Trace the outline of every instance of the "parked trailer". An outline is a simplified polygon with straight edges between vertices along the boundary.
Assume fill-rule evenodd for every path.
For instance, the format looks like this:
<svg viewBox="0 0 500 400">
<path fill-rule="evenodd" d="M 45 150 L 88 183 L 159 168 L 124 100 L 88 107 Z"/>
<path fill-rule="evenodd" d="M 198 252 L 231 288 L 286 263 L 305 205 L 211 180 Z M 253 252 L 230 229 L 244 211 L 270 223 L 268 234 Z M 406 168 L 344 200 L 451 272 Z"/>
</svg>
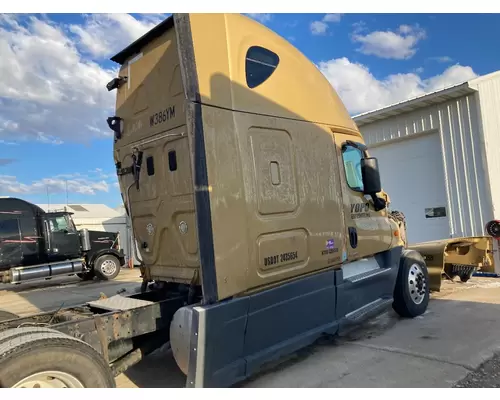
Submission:
<svg viewBox="0 0 500 400">
<path fill-rule="evenodd" d="M 0 387 L 114 387 L 113 377 L 168 341 L 178 366 L 186 375 L 187 387 L 227 387 L 247 378 L 267 364 L 314 342 L 321 336 L 342 335 L 360 323 L 392 307 L 401 316 L 411 318 L 425 313 L 429 299 L 429 280 L 425 262 L 418 252 L 404 248 L 398 217 L 387 209 L 387 198 L 381 188 L 377 159 L 370 157 L 360 133 L 335 91 L 318 69 L 288 42 L 254 20 L 235 14 L 174 14 L 111 59 L 121 65 L 118 77 L 107 85 L 108 90 L 117 90 L 116 115 L 107 120 L 114 133 L 114 156 L 121 189 L 139 247 L 144 282 L 141 293 L 126 297 L 120 295 L 49 313 L 11 319 L 0 324 Z"/>
<path fill-rule="evenodd" d="M 465 237 L 437 240 L 408 245 L 406 241 L 406 221 L 403 213 L 395 212 L 394 217 L 398 222 L 401 236 L 404 242 L 404 247 L 416 251 L 421 254 L 426 263 L 429 275 L 429 286 L 431 291 L 440 292 L 442 280 L 453 280 L 457 277 L 463 282 L 467 282 L 473 275 L 496 276 L 498 271 L 495 265 L 495 253 L 499 247 L 497 242 L 500 238 L 500 221 L 493 220 L 487 223 L 485 229 L 487 235 L 475 237 Z"/>
<path fill-rule="evenodd" d="M 494 269 L 494 260 L 492 251 L 493 238 L 485 236 L 480 237 L 469 237 L 440 240 L 420 243 L 409 246 L 409 248 L 418 252 L 422 255 L 426 262 L 428 268 L 430 281 L 429 283 L 431 291 L 440 291 L 442 280 L 452 280 L 457 277 L 463 282 L 467 282 L 477 271 L 482 271 L 487 272 Z"/>
</svg>

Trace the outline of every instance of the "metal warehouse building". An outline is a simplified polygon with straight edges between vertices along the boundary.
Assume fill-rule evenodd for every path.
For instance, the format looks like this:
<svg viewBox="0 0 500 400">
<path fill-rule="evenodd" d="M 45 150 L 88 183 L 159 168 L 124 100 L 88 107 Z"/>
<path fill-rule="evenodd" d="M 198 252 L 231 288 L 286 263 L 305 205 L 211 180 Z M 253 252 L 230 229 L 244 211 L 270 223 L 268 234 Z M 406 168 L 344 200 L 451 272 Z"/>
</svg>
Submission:
<svg viewBox="0 0 500 400">
<path fill-rule="evenodd" d="M 390 196 L 392 209 L 400 210 L 407 216 L 408 240 L 410 244 L 439 239 L 484 235 L 484 227 L 489 220 L 500 218 L 500 70 L 464 83 L 380 109 L 357 115 L 354 119 L 363 135 L 372 155 L 378 158 L 383 188 Z"/>
</svg>

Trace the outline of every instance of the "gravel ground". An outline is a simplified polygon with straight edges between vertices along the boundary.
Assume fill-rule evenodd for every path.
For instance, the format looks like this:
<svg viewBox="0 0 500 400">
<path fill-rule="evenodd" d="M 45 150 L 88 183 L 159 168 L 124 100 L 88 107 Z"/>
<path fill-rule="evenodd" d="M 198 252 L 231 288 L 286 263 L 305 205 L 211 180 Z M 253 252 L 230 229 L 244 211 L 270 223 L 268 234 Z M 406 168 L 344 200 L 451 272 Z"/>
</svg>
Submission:
<svg viewBox="0 0 500 400">
<path fill-rule="evenodd" d="M 464 378 L 457 382 L 453 387 L 456 388 L 500 388 L 500 353 L 496 353 L 493 357 L 480 365 L 475 371 L 471 372 Z"/>
</svg>

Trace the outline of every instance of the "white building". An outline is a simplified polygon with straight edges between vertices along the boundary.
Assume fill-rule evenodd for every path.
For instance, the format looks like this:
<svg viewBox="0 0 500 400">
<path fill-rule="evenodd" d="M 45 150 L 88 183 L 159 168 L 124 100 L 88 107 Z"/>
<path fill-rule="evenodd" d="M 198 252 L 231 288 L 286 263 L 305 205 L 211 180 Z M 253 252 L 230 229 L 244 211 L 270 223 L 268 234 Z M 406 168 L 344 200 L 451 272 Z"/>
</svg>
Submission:
<svg viewBox="0 0 500 400">
<path fill-rule="evenodd" d="M 410 243 L 457 237 L 483 235 L 486 222 L 500 217 L 500 71 L 445 89 L 383 108 L 358 115 L 354 118 L 369 148 L 370 154 L 378 158 L 383 188 L 390 196 L 392 209 L 400 210 L 407 216 L 408 238 Z"/>
<path fill-rule="evenodd" d="M 130 233 L 128 227 L 127 216 L 103 204 L 49 204 L 36 204 L 45 211 L 65 211 L 73 213 L 72 217 L 77 229 L 86 229 L 98 231 L 111 232 L 119 232 L 120 236 L 120 246 L 124 251 L 127 263 L 130 255 Z"/>
<path fill-rule="evenodd" d="M 126 219 L 127 231 L 128 248 L 130 249 L 130 256 L 132 260 L 134 266 L 139 266 L 141 263 L 141 258 L 139 246 L 134 237 L 133 232 L 131 221 L 130 217 L 128 216 L 124 205 L 123 204 L 115 208 L 115 212 L 116 211 Z M 135 252 L 133 250 L 133 245 L 137 246 Z"/>
</svg>

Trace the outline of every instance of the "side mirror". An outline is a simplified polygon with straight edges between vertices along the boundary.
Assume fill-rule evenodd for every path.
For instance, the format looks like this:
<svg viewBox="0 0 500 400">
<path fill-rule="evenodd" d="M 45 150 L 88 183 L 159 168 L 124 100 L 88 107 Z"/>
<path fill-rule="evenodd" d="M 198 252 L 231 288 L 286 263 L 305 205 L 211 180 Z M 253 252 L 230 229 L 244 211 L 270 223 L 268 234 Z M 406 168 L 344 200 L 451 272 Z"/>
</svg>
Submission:
<svg viewBox="0 0 500 400">
<path fill-rule="evenodd" d="M 370 195 L 374 195 L 382 190 L 381 185 L 380 175 L 378 165 L 378 160 L 374 157 L 370 157 L 361 159 L 361 169 L 362 177 L 364 188 L 364 194 Z"/>
</svg>

